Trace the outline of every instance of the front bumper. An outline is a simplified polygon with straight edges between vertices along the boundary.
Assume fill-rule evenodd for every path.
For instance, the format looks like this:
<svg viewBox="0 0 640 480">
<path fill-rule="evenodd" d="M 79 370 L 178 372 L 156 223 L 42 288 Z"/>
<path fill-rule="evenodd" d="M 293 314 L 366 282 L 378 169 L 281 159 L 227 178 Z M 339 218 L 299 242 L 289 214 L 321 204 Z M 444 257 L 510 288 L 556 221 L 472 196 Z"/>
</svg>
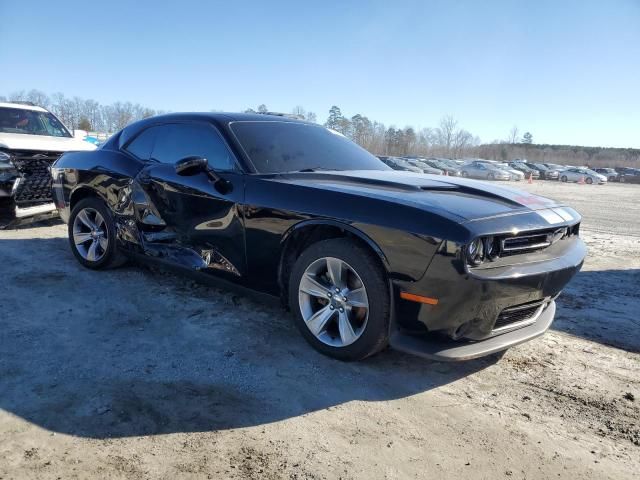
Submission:
<svg viewBox="0 0 640 480">
<path fill-rule="evenodd" d="M 549 302 L 533 324 L 480 341 L 462 341 L 434 339 L 411 335 L 398 331 L 392 333 L 389 342 L 392 347 L 401 351 L 432 360 L 441 361 L 465 361 L 496 353 L 538 337 L 547 331 L 554 319 L 556 307 L 554 301 Z"/>
<path fill-rule="evenodd" d="M 468 269 L 456 253 L 456 248 L 443 249 L 436 254 L 423 278 L 416 282 L 394 281 L 394 290 L 437 299 L 437 304 L 426 304 L 402 299 L 396 294 L 396 327 L 391 334 L 391 344 L 399 349 L 416 353 L 419 349 L 425 357 L 450 360 L 461 360 L 491 353 L 518 344 L 543 333 L 551 324 L 555 310 L 554 300 L 582 266 L 587 248 L 577 235 L 565 245 L 549 249 L 545 254 L 515 257 L 496 268 Z M 530 311 L 530 317 L 519 317 L 512 312 L 521 309 Z"/>
<path fill-rule="evenodd" d="M 4 198 L 0 205 L 0 229 L 12 228 L 21 225 L 54 218 L 58 215 L 56 207 L 54 203 L 42 203 L 34 205 L 22 207 L 17 205 L 9 198 Z"/>
</svg>

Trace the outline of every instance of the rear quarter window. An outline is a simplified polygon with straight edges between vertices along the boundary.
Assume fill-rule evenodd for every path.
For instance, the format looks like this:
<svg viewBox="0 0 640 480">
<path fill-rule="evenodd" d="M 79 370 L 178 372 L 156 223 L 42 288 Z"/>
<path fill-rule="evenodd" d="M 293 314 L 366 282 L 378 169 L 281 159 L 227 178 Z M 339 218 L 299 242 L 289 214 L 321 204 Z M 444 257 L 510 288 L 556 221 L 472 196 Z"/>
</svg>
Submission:
<svg viewBox="0 0 640 480">
<path fill-rule="evenodd" d="M 150 127 L 142 132 L 132 141 L 125 147 L 126 151 L 135 157 L 141 160 L 149 160 L 154 147 L 155 141 L 157 134 L 158 127 Z"/>
</svg>

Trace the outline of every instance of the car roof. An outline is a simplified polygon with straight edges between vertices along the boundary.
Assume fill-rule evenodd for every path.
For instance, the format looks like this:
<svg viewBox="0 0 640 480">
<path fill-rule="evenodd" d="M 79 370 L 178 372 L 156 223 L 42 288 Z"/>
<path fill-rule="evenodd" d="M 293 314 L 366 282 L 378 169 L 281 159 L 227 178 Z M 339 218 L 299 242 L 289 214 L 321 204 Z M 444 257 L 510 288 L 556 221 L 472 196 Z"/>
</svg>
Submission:
<svg viewBox="0 0 640 480">
<path fill-rule="evenodd" d="M 304 121 L 282 114 L 241 113 L 223 112 L 184 112 L 180 113 L 171 113 L 159 115 L 140 120 L 125 127 L 119 134 L 113 137 L 118 137 L 118 143 L 120 147 L 143 130 L 151 126 L 165 123 L 178 122 L 201 121 L 207 121 L 219 124 L 228 124 L 235 121 L 285 122 L 291 122 L 310 125 L 317 125 L 315 123 Z"/>
<path fill-rule="evenodd" d="M 49 111 L 39 106 L 22 103 L 4 102 L 0 102 L 0 108 L 11 108 L 18 109 L 36 111 L 43 112 L 47 112 Z"/>
<path fill-rule="evenodd" d="M 212 120 L 220 122 L 245 121 L 281 121 L 304 123 L 310 123 L 285 114 L 267 113 L 250 113 L 228 112 L 181 112 L 177 113 L 170 113 L 151 117 L 142 121 L 148 120 L 154 122 L 159 120 L 161 121 L 182 120 L 199 119 Z"/>
</svg>

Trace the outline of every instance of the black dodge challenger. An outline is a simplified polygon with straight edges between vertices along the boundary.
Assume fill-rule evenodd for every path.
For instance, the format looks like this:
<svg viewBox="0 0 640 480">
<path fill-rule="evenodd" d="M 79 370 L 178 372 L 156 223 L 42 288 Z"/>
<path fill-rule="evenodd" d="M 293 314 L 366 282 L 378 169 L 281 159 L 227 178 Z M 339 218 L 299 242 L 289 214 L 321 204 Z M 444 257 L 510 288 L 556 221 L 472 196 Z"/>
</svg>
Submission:
<svg viewBox="0 0 640 480">
<path fill-rule="evenodd" d="M 275 115 L 205 113 L 164 115 L 137 122 L 123 129 L 96 151 L 65 153 L 52 167 L 54 200 L 68 226 L 70 246 L 79 263 L 94 270 L 114 267 L 130 256 L 151 260 L 227 284 L 279 297 L 291 310 L 302 334 L 319 352 L 344 360 L 362 359 L 388 346 L 437 360 L 463 360 L 497 352 L 543 334 L 554 320 L 555 298 L 582 265 L 587 249 L 578 234 L 581 216 L 571 208 L 528 193 L 471 180 L 394 171 L 342 135 L 320 126 Z"/>
</svg>

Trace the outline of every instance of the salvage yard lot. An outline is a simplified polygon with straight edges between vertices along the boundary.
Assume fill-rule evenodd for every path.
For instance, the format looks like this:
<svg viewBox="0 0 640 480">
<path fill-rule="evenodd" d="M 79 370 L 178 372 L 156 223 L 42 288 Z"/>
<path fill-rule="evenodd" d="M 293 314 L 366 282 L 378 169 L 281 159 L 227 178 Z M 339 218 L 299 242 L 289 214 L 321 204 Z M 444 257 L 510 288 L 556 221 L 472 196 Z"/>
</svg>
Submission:
<svg viewBox="0 0 640 480">
<path fill-rule="evenodd" d="M 78 266 L 67 245 L 65 225 L 54 223 L 0 233 L 0 478 L 374 478 L 637 478 L 640 462 L 640 186 L 619 184 L 595 186 L 547 182 L 521 183 L 516 186 L 565 202 L 583 213 L 582 235 L 590 250 L 584 268 L 559 298 L 556 321 L 546 336 L 509 350 L 505 355 L 456 364 L 435 363 L 388 350 L 361 363 L 342 363 L 319 355 L 305 343 L 286 312 L 257 300 L 193 283 L 181 277 L 133 265 L 107 272 L 93 272 Z"/>
</svg>

